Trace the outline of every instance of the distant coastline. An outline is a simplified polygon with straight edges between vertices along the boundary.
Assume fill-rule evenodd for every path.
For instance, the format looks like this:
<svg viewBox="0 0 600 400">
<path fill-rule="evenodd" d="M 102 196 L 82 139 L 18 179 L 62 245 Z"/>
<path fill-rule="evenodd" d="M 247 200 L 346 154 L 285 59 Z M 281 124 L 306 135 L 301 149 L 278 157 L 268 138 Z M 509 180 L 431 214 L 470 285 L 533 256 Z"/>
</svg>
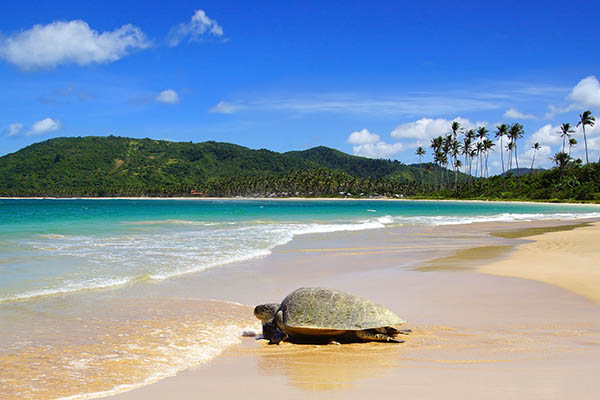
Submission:
<svg viewBox="0 0 600 400">
<path fill-rule="evenodd" d="M 226 201 L 232 200 L 249 201 L 255 200 L 256 201 L 411 201 L 434 202 L 456 202 L 489 203 L 536 204 L 560 204 L 582 206 L 600 206 L 599 202 L 545 201 L 520 199 L 516 200 L 504 199 L 500 200 L 474 199 L 462 199 L 414 198 L 406 197 L 402 198 L 386 197 L 375 197 L 371 198 L 363 197 L 271 197 L 248 197 L 244 196 L 228 197 L 194 197 L 190 196 L 158 197 L 143 196 L 137 197 L 122 196 L 112 197 L 11 197 L 4 197 L 0 196 L 0 200 L 191 200 L 209 201 L 213 200 Z"/>
<path fill-rule="evenodd" d="M 0 195 L 17 198 L 213 198 L 271 199 L 278 198 L 324 199 L 335 198 L 366 199 L 391 199 L 527 201 L 561 203 L 600 203 L 600 181 L 594 178 L 600 175 L 600 163 L 574 164 L 537 173 L 496 175 L 487 177 L 470 175 L 432 162 L 408 165 L 396 160 L 374 159 L 350 155 L 334 149 L 321 146 L 305 150 L 280 153 L 264 149 L 256 150 L 233 144 L 212 141 L 200 143 L 178 142 L 120 137 L 56 138 L 31 145 L 17 152 L 0 157 Z"/>
</svg>

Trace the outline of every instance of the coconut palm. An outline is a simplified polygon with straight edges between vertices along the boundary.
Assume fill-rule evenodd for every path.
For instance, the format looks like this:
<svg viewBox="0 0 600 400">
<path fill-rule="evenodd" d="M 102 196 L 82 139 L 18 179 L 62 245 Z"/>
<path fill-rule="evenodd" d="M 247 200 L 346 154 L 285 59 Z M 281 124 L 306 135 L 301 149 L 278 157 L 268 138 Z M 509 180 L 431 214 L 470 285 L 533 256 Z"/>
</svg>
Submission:
<svg viewBox="0 0 600 400">
<path fill-rule="evenodd" d="M 484 138 L 483 144 L 485 155 L 485 176 L 489 178 L 488 168 L 488 164 L 489 152 L 494 149 L 492 148 L 496 145 L 490 139 L 486 138 L 485 140 Z"/>
<path fill-rule="evenodd" d="M 500 140 L 501 158 L 503 177 L 505 172 L 504 168 L 504 164 L 503 155 L 504 150 L 502 140 L 503 136 L 507 136 L 509 127 L 505 124 L 501 124 L 496 126 L 497 131 L 495 133 L 495 138 Z"/>
<path fill-rule="evenodd" d="M 472 145 L 473 141 L 475 137 L 475 132 L 473 129 L 469 129 L 469 130 L 465 132 L 461 149 L 462 149 L 462 153 L 465 157 L 465 162 L 464 166 L 465 168 L 465 172 L 468 173 L 468 180 L 470 186 L 472 177 L 471 172 L 472 157 L 471 159 Z"/>
<path fill-rule="evenodd" d="M 518 152 L 517 143 L 518 139 L 522 138 L 524 134 L 523 126 L 519 123 L 515 123 L 510 126 L 509 131 L 509 136 L 514 144 L 514 158 L 516 165 L 517 170 L 517 174 L 520 182 L 520 177 L 518 159 Z"/>
<path fill-rule="evenodd" d="M 577 145 L 577 140 L 574 138 L 569 138 L 569 151 L 568 155 L 570 156 L 572 147 L 575 147 L 573 146 Z"/>
<path fill-rule="evenodd" d="M 539 143 L 537 142 L 532 146 L 533 152 L 533 154 L 531 167 L 529 172 L 529 176 L 532 173 L 534 165 L 535 157 L 536 153 L 541 147 Z"/>
<path fill-rule="evenodd" d="M 489 132 L 485 127 L 481 126 L 479 127 L 478 127 L 476 131 L 476 135 L 477 137 L 479 142 L 483 144 L 483 143 L 488 136 L 488 132 Z M 483 155 L 485 150 L 483 146 L 482 147 L 480 152 L 479 150 L 479 154 L 480 160 L 479 159 L 480 170 L 480 176 L 484 175 L 483 174 Z"/>
<path fill-rule="evenodd" d="M 507 150 L 509 154 L 508 155 L 508 170 L 509 172 L 512 168 L 512 158 L 514 147 L 514 142 L 510 140 L 506 147 Z"/>
<path fill-rule="evenodd" d="M 440 157 L 442 147 L 443 145 L 443 138 L 440 136 L 437 137 L 431 140 L 430 145 L 434 155 L 434 164 L 439 165 L 440 175 L 441 177 L 441 155 Z M 438 175 L 434 174 L 435 180 L 435 186 L 437 186 L 437 176 Z"/>
<path fill-rule="evenodd" d="M 586 158 L 586 164 L 589 164 L 588 153 L 587 142 L 585 130 L 585 126 L 588 125 L 591 127 L 593 127 L 595 123 L 595 119 L 591 114 L 591 112 L 592 111 L 588 110 L 583 112 L 583 113 L 579 115 L 580 119 L 576 126 L 578 127 L 581 125 L 582 127 L 584 139 Z"/>
<path fill-rule="evenodd" d="M 457 182 L 458 172 L 456 166 L 456 162 L 459 152 L 455 150 L 459 147 L 457 139 L 458 133 L 462 133 L 462 129 L 461 124 L 457 121 L 453 121 L 451 124 L 451 141 L 449 138 L 448 146 L 448 150 L 450 155 L 453 160 L 452 165 L 454 171 L 455 179 L 455 191 L 457 188 Z"/>
<path fill-rule="evenodd" d="M 458 190 L 458 174 L 459 166 L 463 164 L 458 160 L 458 156 L 460 153 L 461 148 L 460 144 L 456 139 L 452 139 L 450 143 L 450 153 L 452 157 L 454 160 L 453 166 L 454 170 L 454 184 L 455 192 L 459 191 Z"/>
<path fill-rule="evenodd" d="M 459 132 L 460 133 L 461 131 L 461 125 L 459 122 L 455 121 L 454 120 L 451 124 L 451 132 L 454 139 L 456 139 Z"/>
<path fill-rule="evenodd" d="M 559 133 L 563 140 L 562 152 L 564 153 L 565 151 L 566 138 L 570 138 L 571 134 L 575 133 L 575 129 L 574 131 L 569 123 L 563 123 L 560 128 L 560 129 Z"/>
<path fill-rule="evenodd" d="M 475 172 L 475 176 L 477 176 L 477 164 L 479 164 L 480 176 L 481 179 L 483 173 L 482 156 L 482 155 L 484 151 L 484 143 L 482 142 L 477 142 L 475 147 L 477 154 L 477 159 Z"/>
<path fill-rule="evenodd" d="M 445 186 L 444 182 L 445 178 L 443 172 L 445 171 L 441 170 L 441 165 L 447 165 L 448 161 L 448 158 L 446 153 L 442 150 L 441 150 L 437 152 L 436 151 L 435 158 L 436 162 L 440 165 L 440 190 L 444 190 Z"/>
<path fill-rule="evenodd" d="M 424 185 L 422 159 L 422 155 L 423 157 L 426 153 L 425 148 L 424 150 L 422 146 L 419 146 L 416 151 L 416 155 L 418 155 L 419 159 L 420 168 L 421 176 L 422 189 L 424 190 Z"/>
<path fill-rule="evenodd" d="M 551 159 L 560 169 L 560 173 L 559 178 L 562 177 L 563 169 L 569 162 L 571 158 L 568 154 L 563 152 L 559 152 L 554 155 Z"/>
<path fill-rule="evenodd" d="M 449 164 L 448 156 L 450 155 L 452 143 L 454 139 L 452 134 L 448 134 L 443 138 L 443 143 L 442 150 L 445 155 L 445 162 L 444 164 L 445 168 L 444 173 L 446 178 L 446 182 L 448 186 L 450 186 L 448 172 L 448 162 Z M 453 164 L 453 160 L 450 160 L 452 163 Z"/>
</svg>

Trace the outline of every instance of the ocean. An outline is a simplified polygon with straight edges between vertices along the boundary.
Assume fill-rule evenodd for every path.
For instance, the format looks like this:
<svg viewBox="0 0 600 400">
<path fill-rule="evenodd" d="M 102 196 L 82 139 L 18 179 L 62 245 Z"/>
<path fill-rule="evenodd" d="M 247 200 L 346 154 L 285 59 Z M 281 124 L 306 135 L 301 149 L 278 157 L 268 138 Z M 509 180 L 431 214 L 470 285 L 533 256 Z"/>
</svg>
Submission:
<svg viewBox="0 0 600 400">
<path fill-rule="evenodd" d="M 239 341 L 242 331 L 257 328 L 250 306 L 204 295 L 201 289 L 231 279 L 231 267 L 267 256 L 276 248 L 302 235 L 393 228 L 398 232 L 442 225 L 560 219 L 600 218 L 600 207 L 584 205 L 484 202 L 355 200 L 221 200 L 199 199 L 180 200 L 2 199 L 0 203 L 0 322 L 3 332 L 0 342 L 0 399 L 74 399 L 95 398 L 145 385 L 211 359 L 228 346 Z M 151 291 L 141 291 L 134 295 L 124 295 L 122 290 L 134 287 L 154 288 L 189 275 L 202 283 L 196 296 L 158 296 Z"/>
</svg>

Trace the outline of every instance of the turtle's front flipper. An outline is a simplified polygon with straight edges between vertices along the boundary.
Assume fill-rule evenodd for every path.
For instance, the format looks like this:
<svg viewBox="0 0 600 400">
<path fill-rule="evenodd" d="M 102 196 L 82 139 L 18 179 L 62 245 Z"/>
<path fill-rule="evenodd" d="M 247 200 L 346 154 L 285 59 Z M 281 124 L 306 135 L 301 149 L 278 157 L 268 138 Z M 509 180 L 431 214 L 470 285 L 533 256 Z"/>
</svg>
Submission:
<svg viewBox="0 0 600 400">
<path fill-rule="evenodd" d="M 276 329 L 276 328 L 273 322 L 267 322 L 262 324 L 263 338 L 269 340 L 271 340 L 273 334 L 273 330 Z"/>
<path fill-rule="evenodd" d="M 289 337 L 288 336 L 287 334 L 276 327 L 273 328 L 270 339 L 269 344 L 278 344 L 282 341 Z"/>
<path fill-rule="evenodd" d="M 397 343 L 404 343 L 404 341 L 395 339 L 393 336 L 384 333 L 380 333 L 373 329 L 369 329 L 367 330 L 355 331 L 357 338 L 362 340 L 369 341 L 381 341 Z"/>
</svg>

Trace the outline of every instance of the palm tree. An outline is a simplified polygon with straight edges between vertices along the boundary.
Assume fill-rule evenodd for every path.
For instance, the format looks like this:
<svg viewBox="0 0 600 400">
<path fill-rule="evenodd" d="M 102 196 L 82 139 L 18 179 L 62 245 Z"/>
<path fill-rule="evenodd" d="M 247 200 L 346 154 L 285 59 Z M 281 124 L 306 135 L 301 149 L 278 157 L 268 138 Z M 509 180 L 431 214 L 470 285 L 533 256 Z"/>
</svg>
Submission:
<svg viewBox="0 0 600 400">
<path fill-rule="evenodd" d="M 482 126 L 477 128 L 477 136 L 480 141 L 482 141 L 488 137 L 489 130 L 486 128 Z"/>
<path fill-rule="evenodd" d="M 531 167 L 529 172 L 529 176 L 532 173 L 534 165 L 535 157 L 536 153 L 541 147 L 539 143 L 537 142 L 532 146 L 533 152 L 533 154 Z M 568 125 L 567 123 L 566 125 Z"/>
<path fill-rule="evenodd" d="M 439 136 L 431 140 L 430 145 L 434 155 L 434 164 L 438 165 L 440 166 L 439 170 L 441 176 L 441 149 L 443 145 L 443 138 Z M 437 176 L 438 175 L 434 174 L 435 181 L 434 185 L 437 186 Z"/>
<path fill-rule="evenodd" d="M 501 158 L 503 177 L 505 172 L 504 167 L 503 154 L 504 150 L 502 140 L 503 136 L 507 136 L 509 127 L 506 124 L 496 125 L 497 132 L 496 130 L 495 137 L 496 139 L 500 139 Z"/>
<path fill-rule="evenodd" d="M 563 144 L 562 151 L 564 154 L 565 150 L 565 143 L 567 138 L 570 138 L 571 134 L 575 132 L 569 123 L 563 123 L 560 129 L 559 133 L 563 140 Z"/>
<path fill-rule="evenodd" d="M 445 187 L 444 182 L 445 179 L 444 172 L 441 168 L 442 165 L 447 165 L 448 161 L 448 158 L 446 153 L 442 150 L 436 152 L 435 157 L 436 160 L 440 166 L 440 190 L 444 190 Z M 444 169 L 447 171 L 447 168 Z"/>
<path fill-rule="evenodd" d="M 485 176 L 489 178 L 488 167 L 488 163 L 489 153 L 495 145 L 490 139 L 486 138 L 485 140 L 484 138 L 483 144 L 485 155 Z"/>
<path fill-rule="evenodd" d="M 453 136 L 454 139 L 456 139 L 459 132 L 461 132 L 461 125 L 459 122 L 455 121 L 454 120 L 451 124 L 451 132 Z"/>
<path fill-rule="evenodd" d="M 458 175 L 457 174 L 456 161 L 459 153 L 458 148 L 458 144 L 457 137 L 458 133 L 462 133 L 461 123 L 454 121 L 451 124 L 451 132 L 452 136 L 449 142 L 448 150 L 453 160 L 452 165 L 454 171 L 455 179 L 455 192 L 457 189 L 457 179 Z"/>
<path fill-rule="evenodd" d="M 462 151 L 465 156 L 465 168 L 466 170 L 468 165 L 469 183 L 471 182 L 471 159 L 472 161 L 471 154 L 471 146 L 475 137 L 475 132 L 473 129 L 469 129 L 465 134 L 463 141 Z"/>
<path fill-rule="evenodd" d="M 477 176 L 477 163 L 479 164 L 480 176 L 481 179 L 483 172 L 482 158 L 482 154 L 484 151 L 484 146 L 483 142 L 477 142 L 476 144 L 477 160 L 476 165 L 475 176 Z"/>
<path fill-rule="evenodd" d="M 569 138 L 569 151 L 568 155 L 570 156 L 571 150 L 576 144 L 577 146 L 577 140 L 574 138 Z"/>
<path fill-rule="evenodd" d="M 421 162 L 422 157 L 426 154 L 425 148 L 424 150 L 422 146 L 419 146 L 416 151 L 416 155 L 420 156 L 419 157 L 419 160 L 421 176 L 422 189 L 424 192 L 424 184 L 423 175 L 422 160 Z"/>
<path fill-rule="evenodd" d="M 561 178 L 562 177 L 563 169 L 569 162 L 571 159 L 568 155 L 568 154 L 563 152 L 559 152 L 554 155 L 551 159 L 560 169 L 560 173 L 559 178 Z"/>
<path fill-rule="evenodd" d="M 519 170 L 518 159 L 517 140 L 523 137 L 524 133 L 523 126 L 519 123 L 515 123 L 510 126 L 509 132 L 509 136 L 514 144 L 514 157 L 516 164 L 517 171 L 517 175 L 519 178 L 520 183 L 520 175 Z"/>
<path fill-rule="evenodd" d="M 456 139 L 452 139 L 452 140 L 450 144 L 450 154 L 451 154 L 454 161 L 453 168 L 454 166 L 454 182 L 455 192 L 458 192 L 458 172 L 459 168 L 462 164 L 459 159 L 458 161 L 458 156 L 460 153 L 460 144 Z"/>
<path fill-rule="evenodd" d="M 483 155 L 485 151 L 483 144 L 487 137 L 489 131 L 484 127 L 482 126 L 477 128 L 476 135 L 479 141 L 479 143 L 483 143 L 479 151 L 479 155 L 480 161 L 479 159 L 480 171 L 480 177 L 484 176 L 483 175 Z"/>
<path fill-rule="evenodd" d="M 576 126 L 578 127 L 581 125 L 582 127 L 584 139 L 585 148 L 586 156 L 586 164 L 589 164 L 587 142 L 585 131 L 585 126 L 588 125 L 591 127 L 593 127 L 595 123 L 595 119 L 591 114 L 591 112 L 592 111 L 588 110 L 583 112 L 583 113 L 579 115 L 580 119 Z"/>
<path fill-rule="evenodd" d="M 510 140 L 506 147 L 507 151 L 509 152 L 508 159 L 508 170 L 509 172 L 512 168 L 512 158 L 514 147 L 514 142 Z"/>
<path fill-rule="evenodd" d="M 450 186 L 448 172 L 448 155 L 450 154 L 453 138 L 452 134 L 448 134 L 443 138 L 443 143 L 442 150 L 445 156 L 445 164 L 444 162 L 445 168 L 444 173 L 446 177 L 446 182 L 448 186 Z"/>
</svg>

